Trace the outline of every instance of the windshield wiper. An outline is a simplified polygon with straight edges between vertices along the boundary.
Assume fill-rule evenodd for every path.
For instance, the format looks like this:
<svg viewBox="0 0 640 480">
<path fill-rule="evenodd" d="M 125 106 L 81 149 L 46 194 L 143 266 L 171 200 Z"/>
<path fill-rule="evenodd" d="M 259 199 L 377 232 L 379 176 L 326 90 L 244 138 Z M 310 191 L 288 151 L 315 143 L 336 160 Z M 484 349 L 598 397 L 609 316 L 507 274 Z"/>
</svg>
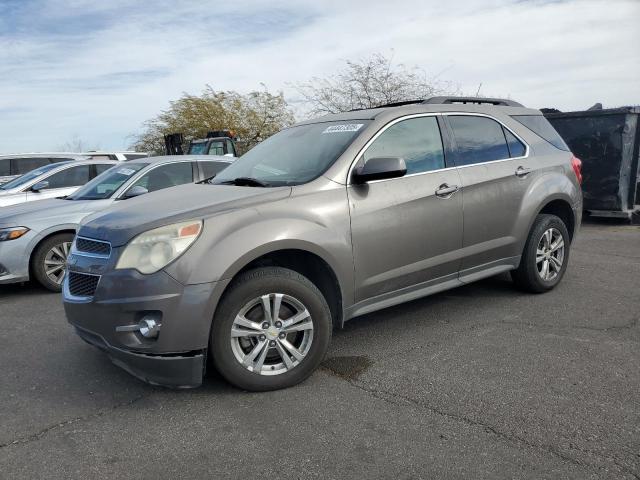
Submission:
<svg viewBox="0 0 640 480">
<path fill-rule="evenodd" d="M 267 187 L 269 186 L 269 183 L 250 177 L 238 177 L 232 180 L 220 182 L 222 184 L 241 186 Z"/>
<path fill-rule="evenodd" d="M 213 180 L 216 176 L 215 174 L 202 180 L 194 183 L 198 184 L 205 184 L 209 183 L 210 184 L 212 179 Z"/>
</svg>

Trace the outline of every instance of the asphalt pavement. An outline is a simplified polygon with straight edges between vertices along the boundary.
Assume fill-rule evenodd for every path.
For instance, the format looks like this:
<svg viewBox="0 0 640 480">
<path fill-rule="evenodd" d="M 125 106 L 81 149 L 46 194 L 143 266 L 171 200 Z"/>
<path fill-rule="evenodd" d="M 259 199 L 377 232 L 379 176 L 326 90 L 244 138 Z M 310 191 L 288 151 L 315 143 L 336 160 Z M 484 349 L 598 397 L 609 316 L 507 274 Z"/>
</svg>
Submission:
<svg viewBox="0 0 640 480">
<path fill-rule="evenodd" d="M 59 295 L 46 293 L 35 285 L 0 286 L 0 479 L 136 478 L 305 479 L 558 478 L 640 478 L 640 227 L 608 224 L 585 224 L 572 248 L 569 270 L 557 289 L 544 295 L 527 295 L 514 289 L 507 274 L 349 321 L 344 330 L 336 331 L 324 366 L 302 385 L 283 391 L 255 394 L 235 390 L 213 374 L 199 390 L 175 391 L 146 385 L 111 364 L 107 357 L 75 336 L 66 321 Z"/>
</svg>

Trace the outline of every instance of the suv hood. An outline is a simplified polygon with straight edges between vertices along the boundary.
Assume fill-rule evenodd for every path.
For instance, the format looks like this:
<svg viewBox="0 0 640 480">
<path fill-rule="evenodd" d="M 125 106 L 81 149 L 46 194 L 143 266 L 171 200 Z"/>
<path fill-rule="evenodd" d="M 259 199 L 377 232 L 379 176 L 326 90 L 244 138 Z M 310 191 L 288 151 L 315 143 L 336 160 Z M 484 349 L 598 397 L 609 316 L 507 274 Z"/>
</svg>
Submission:
<svg viewBox="0 0 640 480">
<path fill-rule="evenodd" d="M 85 237 L 108 241 L 115 247 L 123 245 L 137 235 L 151 229 L 182 221 L 207 218 L 220 213 L 277 200 L 290 196 L 292 187 L 281 187 L 269 188 L 200 184 L 186 184 L 122 201 L 105 211 L 91 215 L 84 220 L 78 234 Z"/>
</svg>

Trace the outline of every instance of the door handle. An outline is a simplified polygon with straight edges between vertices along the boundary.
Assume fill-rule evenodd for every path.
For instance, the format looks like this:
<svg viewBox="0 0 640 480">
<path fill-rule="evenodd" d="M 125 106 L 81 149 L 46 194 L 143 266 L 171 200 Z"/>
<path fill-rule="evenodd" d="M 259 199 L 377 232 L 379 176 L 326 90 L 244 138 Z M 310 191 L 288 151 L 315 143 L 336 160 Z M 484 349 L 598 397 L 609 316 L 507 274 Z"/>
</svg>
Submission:
<svg viewBox="0 0 640 480">
<path fill-rule="evenodd" d="M 527 176 L 532 170 L 531 168 L 527 168 L 520 166 L 516 169 L 515 174 L 516 176 L 520 178 L 523 178 Z"/>
<path fill-rule="evenodd" d="M 439 186 L 435 193 L 437 197 L 442 198 L 449 198 L 459 190 L 459 186 L 455 185 L 450 186 L 446 183 Z"/>
</svg>

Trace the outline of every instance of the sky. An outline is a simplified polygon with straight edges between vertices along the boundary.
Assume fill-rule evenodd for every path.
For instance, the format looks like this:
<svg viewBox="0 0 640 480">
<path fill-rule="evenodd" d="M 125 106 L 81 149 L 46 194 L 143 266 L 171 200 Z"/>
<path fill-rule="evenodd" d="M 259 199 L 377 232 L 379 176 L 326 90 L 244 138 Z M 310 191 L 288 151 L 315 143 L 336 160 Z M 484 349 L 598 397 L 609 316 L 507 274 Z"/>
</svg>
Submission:
<svg viewBox="0 0 640 480">
<path fill-rule="evenodd" d="M 283 91 L 286 99 L 298 108 L 300 99 L 293 86 L 310 78 L 332 75 L 348 60 L 364 59 L 376 52 L 393 57 L 393 62 L 420 68 L 430 77 L 457 85 L 463 93 L 480 95 L 507 96 L 533 108 L 554 107 L 564 111 L 585 109 L 599 101 L 606 107 L 640 104 L 640 0 L 581 0 L 549 1 L 463 0 L 444 2 L 440 0 L 319 0 L 147 1 L 101 0 L 0 0 L 0 153 L 50 151 L 79 138 L 88 147 L 124 150 L 147 121 L 184 92 L 199 94 L 207 83 L 217 90 L 234 90 L 244 93 L 266 86 L 272 92 Z"/>
</svg>

